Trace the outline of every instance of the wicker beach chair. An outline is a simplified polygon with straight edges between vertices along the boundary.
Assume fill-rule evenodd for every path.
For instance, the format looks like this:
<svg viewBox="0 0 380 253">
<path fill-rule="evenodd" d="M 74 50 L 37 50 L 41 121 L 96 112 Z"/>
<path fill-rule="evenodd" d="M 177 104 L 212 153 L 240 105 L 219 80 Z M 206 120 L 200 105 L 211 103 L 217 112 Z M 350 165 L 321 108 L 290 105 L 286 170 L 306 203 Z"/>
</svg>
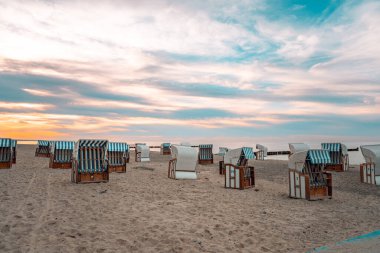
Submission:
<svg viewBox="0 0 380 253">
<path fill-rule="evenodd" d="M 16 164 L 17 158 L 17 140 L 13 140 L 12 138 L 11 142 L 12 142 L 11 146 L 12 144 L 12 163 L 15 164 Z"/>
<path fill-rule="evenodd" d="M 12 166 L 12 140 L 9 138 L 0 138 L 0 169 L 10 169 Z"/>
<path fill-rule="evenodd" d="M 197 152 L 194 148 L 186 146 L 176 145 L 172 145 L 172 158 L 169 162 L 168 173 L 168 177 L 172 179 L 197 179 L 196 169 L 197 161 Z"/>
<path fill-rule="evenodd" d="M 211 144 L 201 144 L 199 145 L 198 162 L 200 164 L 213 164 L 213 145 Z"/>
<path fill-rule="evenodd" d="M 51 145 L 53 145 L 53 142 L 51 141 L 38 140 L 37 147 L 35 152 L 35 156 L 38 157 L 43 157 L 50 158 L 51 150 Z"/>
<path fill-rule="evenodd" d="M 71 169 L 72 167 L 72 161 L 74 146 L 75 143 L 72 141 L 56 141 L 52 144 L 51 149 L 51 153 L 50 157 L 49 168 L 58 169 Z"/>
<path fill-rule="evenodd" d="M 71 181 L 75 183 L 83 183 L 104 182 L 108 182 L 109 180 L 108 161 L 106 156 L 107 154 L 108 140 L 98 140 L 80 139 L 75 145 L 73 156 L 73 161 L 71 177 Z"/>
<path fill-rule="evenodd" d="M 308 144 L 302 143 L 289 143 L 290 154 L 288 155 L 290 156 L 295 153 L 305 151 L 310 150 L 310 146 Z"/>
<path fill-rule="evenodd" d="M 220 172 L 225 175 L 225 188 L 238 189 L 242 190 L 244 189 L 251 188 L 255 186 L 255 174 L 254 167 L 248 165 L 248 160 L 255 159 L 255 155 L 253 152 L 253 148 L 249 147 L 245 147 L 236 149 L 229 150 L 224 157 L 223 171 Z"/>
<path fill-rule="evenodd" d="M 135 146 L 135 161 L 138 162 L 149 162 L 150 160 L 150 150 L 149 146 L 148 146 L 144 143 L 136 143 Z"/>
<path fill-rule="evenodd" d="M 365 163 L 361 164 L 360 167 L 360 172 L 361 182 L 370 184 L 374 184 L 378 186 L 380 185 L 380 144 L 376 144 L 378 145 L 364 145 L 360 147 L 361 149 L 362 154 L 365 160 Z"/>
<path fill-rule="evenodd" d="M 256 150 L 257 148 L 258 150 L 259 151 L 255 152 L 256 158 L 256 160 L 264 160 L 265 157 L 267 157 L 268 148 L 260 144 L 257 144 L 256 146 Z"/>
<path fill-rule="evenodd" d="M 343 172 L 348 170 L 349 166 L 349 159 L 348 150 L 346 146 L 344 144 L 340 143 L 322 143 L 321 145 L 323 150 L 328 150 L 330 154 L 331 162 L 331 164 L 326 165 L 325 169 L 326 171 L 330 171 Z"/>
<path fill-rule="evenodd" d="M 162 143 L 160 149 L 160 154 L 163 155 L 171 155 L 171 144 L 169 143 Z"/>
<path fill-rule="evenodd" d="M 325 172 L 324 170 L 326 165 L 331 163 L 330 153 L 326 150 L 308 150 L 295 153 L 289 157 L 289 196 L 292 198 L 298 198 L 310 200 L 316 200 L 328 198 L 332 198 L 332 176 L 330 172 Z"/>
<path fill-rule="evenodd" d="M 108 153 L 109 169 L 109 173 L 114 172 L 120 173 L 124 173 L 126 172 L 127 164 L 127 160 L 129 156 L 129 146 L 127 143 L 119 142 L 109 142 L 108 145 Z"/>
</svg>

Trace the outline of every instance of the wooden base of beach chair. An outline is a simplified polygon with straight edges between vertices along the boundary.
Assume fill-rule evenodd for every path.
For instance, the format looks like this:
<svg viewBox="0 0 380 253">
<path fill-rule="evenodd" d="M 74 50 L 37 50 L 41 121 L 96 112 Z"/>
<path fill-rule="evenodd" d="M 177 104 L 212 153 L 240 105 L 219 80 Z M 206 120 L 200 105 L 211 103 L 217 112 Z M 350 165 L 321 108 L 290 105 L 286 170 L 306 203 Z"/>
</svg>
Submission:
<svg viewBox="0 0 380 253">
<path fill-rule="evenodd" d="M 325 186 L 320 186 L 316 187 L 310 185 L 310 179 L 308 174 L 301 173 L 293 169 L 289 169 L 289 197 L 294 198 L 310 200 L 310 201 L 315 200 L 321 200 L 327 198 L 332 198 L 332 177 L 331 173 L 325 172 L 327 185 Z"/>
<path fill-rule="evenodd" d="M 171 155 L 171 151 L 162 151 L 162 155 Z"/>
<path fill-rule="evenodd" d="M 49 168 L 56 169 L 71 169 L 72 167 L 72 163 L 70 162 L 63 163 L 51 162 L 53 163 L 49 164 Z"/>
<path fill-rule="evenodd" d="M 219 174 L 221 175 L 225 175 L 225 172 L 224 161 L 219 161 Z"/>
<path fill-rule="evenodd" d="M 213 159 L 209 159 L 211 160 L 198 160 L 198 164 L 202 165 L 213 164 Z"/>
<path fill-rule="evenodd" d="M 237 189 L 242 190 L 254 187 L 255 185 L 255 178 L 254 167 L 248 166 L 237 166 L 230 164 L 225 164 L 225 188 Z"/>
<path fill-rule="evenodd" d="M 72 169 L 71 177 L 71 181 L 74 183 L 91 183 L 108 182 L 109 180 L 109 174 L 107 170 L 107 172 L 97 173 L 78 173 L 77 169 Z"/>
<path fill-rule="evenodd" d="M 15 164 L 16 164 L 16 160 L 17 152 L 15 149 L 16 148 L 13 148 L 13 152 L 11 153 L 13 153 L 12 158 L 12 163 Z"/>
<path fill-rule="evenodd" d="M 344 172 L 344 168 L 343 164 L 329 164 L 331 165 L 326 165 L 325 167 L 325 171 L 343 172 Z"/>
<path fill-rule="evenodd" d="M 10 169 L 12 166 L 12 161 L 8 161 L 10 162 L 0 162 L 0 169 Z"/>
<path fill-rule="evenodd" d="M 109 173 L 115 172 L 118 173 L 126 173 L 126 164 L 124 165 L 109 165 L 108 169 L 109 171 Z"/>
<path fill-rule="evenodd" d="M 50 158 L 50 155 L 52 154 L 48 153 L 41 153 L 37 151 L 35 153 L 35 157 L 43 157 Z"/>
<path fill-rule="evenodd" d="M 364 164 L 360 164 L 360 179 L 362 183 L 372 184 L 376 185 L 380 185 L 380 176 L 376 176 L 375 173 L 375 164 L 373 163 L 362 163 Z"/>
</svg>

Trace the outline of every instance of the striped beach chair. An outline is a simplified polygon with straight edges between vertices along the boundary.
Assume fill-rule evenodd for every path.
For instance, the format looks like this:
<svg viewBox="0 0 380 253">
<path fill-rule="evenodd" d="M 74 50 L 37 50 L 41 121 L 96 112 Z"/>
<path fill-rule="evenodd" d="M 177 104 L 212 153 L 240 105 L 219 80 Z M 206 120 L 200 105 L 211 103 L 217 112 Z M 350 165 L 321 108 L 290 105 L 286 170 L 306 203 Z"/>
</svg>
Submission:
<svg viewBox="0 0 380 253">
<path fill-rule="evenodd" d="M 264 160 L 265 157 L 267 157 L 268 148 L 263 145 L 259 144 L 256 145 L 256 149 L 259 149 L 257 150 L 259 151 L 255 152 L 256 156 L 256 160 Z"/>
<path fill-rule="evenodd" d="M 310 146 L 308 144 L 302 143 L 289 143 L 290 154 L 288 155 L 290 156 L 295 153 L 303 151 L 310 150 Z"/>
<path fill-rule="evenodd" d="M 295 153 L 289 157 L 289 196 L 292 198 L 297 198 L 311 200 L 316 200 L 328 198 L 332 198 L 332 177 L 331 173 L 325 171 L 325 166 L 331 163 L 330 155 L 328 150 L 314 150 L 308 150 Z"/>
<path fill-rule="evenodd" d="M 199 145 L 198 162 L 200 164 L 213 164 L 213 145 L 211 144 L 201 144 Z"/>
<path fill-rule="evenodd" d="M 12 147 L 12 163 L 15 164 L 16 164 L 17 158 L 17 140 L 11 140 L 12 144 L 11 143 Z"/>
<path fill-rule="evenodd" d="M 129 156 L 129 146 L 127 143 L 121 142 L 109 142 L 108 145 L 108 155 L 107 155 L 109 163 L 109 173 L 115 172 L 120 173 L 126 173 L 127 163 L 127 159 Z"/>
<path fill-rule="evenodd" d="M 12 166 L 12 140 L 9 138 L 0 138 L 0 169 L 10 169 Z"/>
<path fill-rule="evenodd" d="M 197 179 L 196 169 L 197 161 L 197 152 L 194 148 L 187 146 L 176 145 L 172 145 L 172 158 L 169 162 L 168 174 L 168 178 L 175 179 Z"/>
<path fill-rule="evenodd" d="M 162 143 L 160 149 L 160 154 L 163 155 L 171 155 L 171 144 L 169 143 Z"/>
<path fill-rule="evenodd" d="M 150 150 L 149 146 L 148 146 L 144 143 L 136 143 L 135 146 L 135 161 L 138 162 L 149 162 L 150 160 Z"/>
<path fill-rule="evenodd" d="M 75 183 L 109 182 L 109 176 L 107 155 L 108 141 L 106 140 L 98 140 L 80 139 L 75 145 L 73 156 L 73 161 L 71 177 L 71 181 Z"/>
<path fill-rule="evenodd" d="M 349 168 L 349 159 L 348 150 L 346 146 L 344 144 L 340 143 L 322 143 L 321 145 L 322 149 L 327 150 L 328 150 L 330 154 L 331 162 L 330 164 L 326 165 L 325 170 L 330 171 L 343 172 L 348 170 Z"/>
<path fill-rule="evenodd" d="M 72 162 L 74 146 L 75 143 L 72 141 L 56 141 L 52 144 L 51 148 L 51 152 L 49 164 L 49 168 L 58 169 L 71 169 L 72 167 Z"/>
<path fill-rule="evenodd" d="M 248 160 L 255 159 L 255 155 L 253 151 L 253 148 L 249 147 L 244 147 L 236 149 L 229 150 L 224 157 L 224 162 L 222 174 L 226 175 L 225 176 L 225 188 L 238 189 L 242 190 L 244 189 L 251 188 L 255 186 L 255 176 L 254 167 L 248 165 Z"/>
<path fill-rule="evenodd" d="M 38 157 L 45 157 L 50 158 L 51 150 L 51 145 L 54 143 L 50 141 L 38 140 L 37 147 L 35 152 L 35 156 Z"/>
<path fill-rule="evenodd" d="M 372 184 L 379 186 L 380 184 L 380 144 L 376 144 L 378 145 L 364 145 L 360 147 L 361 149 L 362 154 L 365 160 L 365 163 L 361 164 L 360 167 L 360 172 L 361 182 L 365 183 Z"/>
</svg>

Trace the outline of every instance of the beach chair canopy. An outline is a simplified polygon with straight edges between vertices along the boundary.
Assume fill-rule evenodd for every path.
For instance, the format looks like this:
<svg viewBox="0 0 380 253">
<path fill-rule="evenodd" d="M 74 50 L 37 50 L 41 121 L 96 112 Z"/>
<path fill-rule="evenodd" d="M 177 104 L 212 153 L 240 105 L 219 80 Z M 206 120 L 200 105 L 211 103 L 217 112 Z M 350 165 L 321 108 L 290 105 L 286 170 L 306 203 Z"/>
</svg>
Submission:
<svg viewBox="0 0 380 253">
<path fill-rule="evenodd" d="M 223 156 L 227 153 L 229 149 L 225 147 L 219 147 L 219 151 L 218 155 Z"/>
<path fill-rule="evenodd" d="M 375 144 L 377 145 L 364 145 L 360 147 L 361 149 L 362 154 L 367 164 L 368 163 L 374 163 L 376 171 L 375 170 L 375 175 L 380 175 L 380 144 Z"/>
<path fill-rule="evenodd" d="M 321 145 L 323 150 L 324 149 L 329 150 L 331 152 L 340 152 L 344 155 L 348 154 L 348 150 L 346 146 L 344 144 L 340 143 L 322 143 Z"/>
<path fill-rule="evenodd" d="M 208 160 L 213 158 L 213 152 L 212 154 L 213 146 L 212 144 L 199 144 L 199 158 L 202 160 Z"/>
<path fill-rule="evenodd" d="M 289 144 L 290 153 L 292 154 L 303 151 L 306 151 L 310 149 L 310 146 L 304 143 L 289 143 Z"/>
<path fill-rule="evenodd" d="M 72 158 L 73 154 L 74 146 L 75 146 L 75 142 L 71 141 L 55 141 L 52 149 L 52 153 L 54 156 L 54 161 L 57 162 L 70 162 Z"/>
<path fill-rule="evenodd" d="M 268 148 L 263 145 L 259 144 L 257 144 L 256 147 L 256 149 L 260 150 L 258 151 L 263 151 L 264 157 L 267 157 Z"/>
<path fill-rule="evenodd" d="M 54 144 L 55 150 L 74 150 L 74 148 L 75 142 L 71 141 L 55 141 Z"/>
<path fill-rule="evenodd" d="M 319 164 L 323 165 L 330 164 L 331 160 L 330 155 L 328 150 L 320 150 L 314 149 L 312 150 L 308 150 L 295 153 L 290 156 L 288 164 L 290 169 L 294 169 L 301 172 L 303 171 L 305 163 L 314 164 L 312 165 Z"/>
<path fill-rule="evenodd" d="M 38 141 L 38 146 L 43 147 L 49 147 L 51 143 L 51 141 L 39 140 Z"/>
<path fill-rule="evenodd" d="M 178 159 L 176 161 L 176 170 L 178 171 L 182 171 L 195 172 L 196 168 L 198 155 L 196 149 L 189 147 L 190 146 L 173 145 L 172 148 L 172 158 Z"/>
<path fill-rule="evenodd" d="M 106 161 L 106 154 L 108 146 L 108 140 L 98 140 L 82 139 L 76 142 L 73 155 L 77 159 L 78 163 L 78 172 L 85 173 L 105 172 L 107 170 Z"/>
<path fill-rule="evenodd" d="M 8 148 L 12 147 L 12 140 L 9 138 L 0 138 L 0 147 L 3 148 Z"/>
<path fill-rule="evenodd" d="M 17 145 L 17 140 L 11 140 L 11 144 L 12 148 L 16 147 Z"/>
<path fill-rule="evenodd" d="M 224 161 L 225 163 L 229 163 L 235 165 L 240 165 L 242 160 L 245 159 L 253 159 L 255 158 L 255 154 L 253 152 L 253 148 L 249 147 L 242 147 L 244 148 L 233 149 L 228 151 L 224 157 Z"/>
<path fill-rule="evenodd" d="M 171 144 L 169 143 L 163 143 L 160 145 L 164 148 L 170 148 Z"/>
<path fill-rule="evenodd" d="M 111 152 L 124 152 L 124 153 L 128 152 L 129 148 L 129 145 L 127 143 L 121 142 L 109 142 L 108 145 L 108 151 Z"/>
</svg>

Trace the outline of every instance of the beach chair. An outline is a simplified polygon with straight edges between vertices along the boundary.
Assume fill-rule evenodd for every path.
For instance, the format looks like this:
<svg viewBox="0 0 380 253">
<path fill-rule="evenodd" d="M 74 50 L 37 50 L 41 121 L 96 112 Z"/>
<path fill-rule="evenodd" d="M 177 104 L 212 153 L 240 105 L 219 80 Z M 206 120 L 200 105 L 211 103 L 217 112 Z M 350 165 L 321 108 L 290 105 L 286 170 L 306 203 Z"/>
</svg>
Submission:
<svg viewBox="0 0 380 253">
<path fill-rule="evenodd" d="M 223 174 L 224 168 L 224 157 L 226 153 L 227 153 L 229 149 L 225 147 L 219 147 L 219 151 L 218 155 L 221 156 L 222 160 L 219 161 L 219 172 L 221 175 L 225 175 Z"/>
<path fill-rule="evenodd" d="M 288 155 L 290 156 L 295 153 L 305 151 L 310 150 L 310 146 L 304 143 L 289 143 L 290 154 Z"/>
<path fill-rule="evenodd" d="M 51 146 L 53 142 L 50 141 L 38 140 L 37 147 L 35 152 L 35 156 L 38 157 L 45 157 L 50 158 L 51 152 Z"/>
<path fill-rule="evenodd" d="M 109 173 L 115 172 L 120 173 L 126 173 L 127 163 L 127 157 L 129 157 L 129 146 L 127 143 L 119 142 L 109 142 L 108 145 L 108 154 L 107 156 L 109 164 Z"/>
<path fill-rule="evenodd" d="M 340 143 L 322 143 L 321 145 L 322 149 L 327 150 L 329 151 L 331 160 L 331 164 L 326 165 L 325 169 L 326 171 L 330 171 L 343 172 L 348 170 L 349 166 L 349 159 L 348 150 L 346 146 L 344 144 Z"/>
<path fill-rule="evenodd" d="M 17 140 L 11 140 L 12 144 L 11 142 L 12 148 L 12 163 L 15 164 L 16 164 L 17 158 Z"/>
<path fill-rule="evenodd" d="M 50 154 L 49 168 L 56 169 L 71 169 L 72 167 L 72 161 L 74 146 L 74 142 L 72 141 L 56 141 L 52 144 Z"/>
<path fill-rule="evenodd" d="M 249 147 L 244 147 L 236 149 L 229 150 L 224 157 L 224 166 L 225 184 L 225 188 L 238 189 L 242 190 L 244 189 L 251 188 L 255 186 L 255 176 L 254 167 L 248 165 L 248 160 L 256 158 L 253 152 L 253 148 Z"/>
<path fill-rule="evenodd" d="M 9 138 L 0 138 L 0 169 L 10 169 L 12 166 L 12 140 Z"/>
<path fill-rule="evenodd" d="M 380 184 L 380 144 L 376 144 L 378 145 L 364 145 L 360 147 L 362 153 L 365 160 L 365 163 L 360 164 L 360 172 L 361 182 L 365 183 L 372 184 L 379 186 Z"/>
<path fill-rule="evenodd" d="M 83 183 L 104 182 L 108 182 L 109 180 L 108 161 L 106 156 L 107 154 L 108 140 L 98 140 L 80 139 L 75 145 L 73 155 L 73 161 L 71 177 L 71 181 L 75 183 Z"/>
<path fill-rule="evenodd" d="M 163 155 L 171 155 L 171 144 L 169 143 L 162 143 L 160 149 L 160 154 Z"/>
<path fill-rule="evenodd" d="M 197 179 L 196 169 L 197 161 L 197 152 L 194 148 L 186 146 L 176 145 L 172 145 L 172 158 L 169 162 L 168 173 L 168 178 L 175 179 Z"/>
<path fill-rule="evenodd" d="M 257 148 L 258 150 L 259 151 L 255 152 L 256 158 L 256 160 L 264 160 L 265 157 L 267 157 L 268 148 L 260 144 L 257 144 L 256 146 L 256 150 Z"/>
<path fill-rule="evenodd" d="M 331 163 L 330 153 L 326 150 L 316 150 L 308 150 L 295 153 L 289 157 L 289 196 L 292 198 L 297 198 L 311 200 L 316 200 L 328 198 L 332 198 L 332 176 L 330 172 L 324 171 L 326 165 Z"/>
<path fill-rule="evenodd" d="M 211 144 L 201 144 L 199 145 L 198 162 L 200 164 L 213 164 L 213 145 Z"/>
<path fill-rule="evenodd" d="M 138 162 L 149 162 L 150 160 L 150 150 L 149 146 L 148 146 L 144 143 L 136 143 L 135 146 L 135 161 Z"/>
</svg>

